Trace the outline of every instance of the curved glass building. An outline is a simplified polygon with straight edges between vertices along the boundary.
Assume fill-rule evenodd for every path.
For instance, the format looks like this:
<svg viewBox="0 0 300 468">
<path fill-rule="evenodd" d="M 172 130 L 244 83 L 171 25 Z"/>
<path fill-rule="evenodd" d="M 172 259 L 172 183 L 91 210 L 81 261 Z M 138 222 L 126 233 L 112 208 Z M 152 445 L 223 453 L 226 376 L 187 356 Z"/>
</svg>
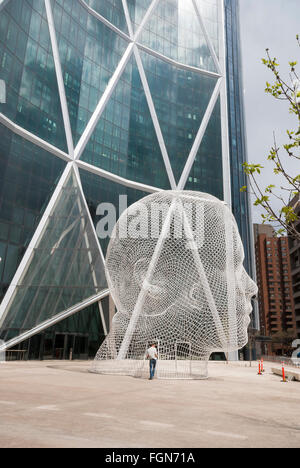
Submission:
<svg viewBox="0 0 300 468">
<path fill-rule="evenodd" d="M 104 260 L 109 237 L 97 236 L 108 206 L 115 206 L 117 216 L 129 205 L 148 194 L 159 190 L 186 189 L 211 193 L 231 205 L 238 222 L 246 251 L 246 267 L 251 275 L 251 227 L 247 196 L 240 193 L 240 187 L 245 184 L 242 165 L 246 158 L 239 38 L 238 2 L 233 0 L 32 0 L 1 0 L 0 5 L 0 153 L 1 163 L 0 182 L 0 338 L 16 351 L 35 358 L 50 357 L 86 357 L 95 353 L 108 330 L 113 311 L 104 274 Z M 108 236 L 112 226 L 107 226 Z"/>
</svg>

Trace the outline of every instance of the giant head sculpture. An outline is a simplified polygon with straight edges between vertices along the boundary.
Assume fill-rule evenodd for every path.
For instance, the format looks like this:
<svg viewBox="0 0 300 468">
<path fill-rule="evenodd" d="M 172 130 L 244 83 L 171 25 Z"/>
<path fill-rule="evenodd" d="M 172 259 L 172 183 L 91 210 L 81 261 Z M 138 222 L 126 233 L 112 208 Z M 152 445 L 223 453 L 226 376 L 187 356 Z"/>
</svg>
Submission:
<svg viewBox="0 0 300 468">
<path fill-rule="evenodd" d="M 108 249 L 106 261 L 106 272 L 110 291 L 118 312 L 114 317 L 110 333 L 97 354 L 93 368 L 95 372 L 125 374 L 139 376 L 146 374 L 145 352 L 151 341 L 157 344 L 159 356 L 157 373 L 160 378 L 205 378 L 207 374 L 207 363 L 212 352 L 234 352 L 245 346 L 248 340 L 247 331 L 252 310 L 251 299 L 257 292 L 256 286 L 243 268 L 244 251 L 236 222 L 228 206 L 213 196 L 204 193 L 183 191 L 164 191 L 149 196 L 136 203 L 122 214 L 114 230 Z"/>
</svg>

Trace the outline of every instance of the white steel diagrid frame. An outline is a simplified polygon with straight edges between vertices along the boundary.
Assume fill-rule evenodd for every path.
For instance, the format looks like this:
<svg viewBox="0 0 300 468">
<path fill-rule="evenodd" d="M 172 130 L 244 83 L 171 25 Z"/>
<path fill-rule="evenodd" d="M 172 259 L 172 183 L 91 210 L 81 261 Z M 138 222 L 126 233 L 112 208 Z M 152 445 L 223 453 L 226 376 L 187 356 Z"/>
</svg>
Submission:
<svg viewBox="0 0 300 468">
<path fill-rule="evenodd" d="M 82 198 L 84 204 L 84 208 L 87 214 L 95 241 L 104 266 L 105 260 L 99 241 L 97 234 L 94 228 L 94 224 L 92 220 L 90 212 L 87 204 L 82 186 L 79 172 L 78 167 L 75 166 L 74 169 L 75 175 Z M 89 260 L 94 286 L 98 293 L 100 292 L 96 274 L 93 263 L 93 260 L 90 249 L 89 241 L 86 231 L 84 234 L 86 246 L 88 251 L 87 255 Z M 106 336 L 107 334 L 107 329 L 101 301 L 98 302 L 99 311 L 103 329 Z M 81 199 L 78 199 L 79 204 Z M 80 207 L 80 211 L 83 209 Z"/>
<path fill-rule="evenodd" d="M 77 0 L 93 17 L 100 21 L 128 42 L 128 46 L 102 96 L 76 147 L 74 149 L 69 113 L 53 15 L 51 1 L 44 0 L 47 17 L 61 107 L 68 150 L 68 154 L 45 141 L 16 124 L 0 112 L 0 122 L 12 131 L 37 146 L 66 162 L 66 167 L 59 181 L 55 190 L 2 302 L 0 306 L 0 328 L 8 312 L 18 285 L 25 274 L 31 262 L 33 250 L 43 234 L 50 214 L 58 200 L 63 186 L 70 172 L 74 169 L 82 197 L 85 202 L 84 209 L 89 218 L 100 256 L 104 261 L 104 257 L 87 204 L 81 183 L 79 169 L 95 174 L 100 179 L 107 179 L 127 187 L 149 193 L 160 192 L 160 188 L 123 178 L 115 174 L 90 164 L 80 159 L 84 150 L 89 142 L 98 123 L 131 57 L 135 57 L 136 62 L 163 160 L 170 183 L 172 189 L 183 190 L 185 186 L 219 95 L 221 97 L 222 119 L 222 144 L 223 162 L 226 178 L 224 182 L 225 194 L 225 200 L 230 206 L 230 179 L 229 162 L 228 119 L 226 114 L 226 91 L 225 34 L 222 14 L 223 0 L 218 0 L 219 19 L 221 55 L 218 59 L 196 1 L 191 0 L 195 10 L 195 14 L 199 21 L 199 30 L 203 33 L 218 73 L 177 62 L 139 43 L 140 35 L 157 7 L 162 0 L 153 0 L 135 33 L 133 30 L 127 0 L 122 0 L 123 8 L 129 35 L 120 30 L 92 8 L 83 0 Z M 183 69 L 216 78 L 217 82 L 180 179 L 178 185 L 176 183 L 166 146 L 140 54 L 139 49 Z M 93 297 L 61 313 L 45 322 L 36 326 L 30 336 L 65 318 L 82 310 L 89 305 L 91 300 L 97 302 Z M 23 341 L 31 332 L 27 332 L 20 335 L 12 340 L 9 346 L 13 346 Z M 98 304 L 105 334 L 107 331 L 102 306 Z M 100 299 L 108 295 L 108 290 L 99 292 Z M 0 9 L 7 5 L 8 1 L 1 5 Z"/>
</svg>

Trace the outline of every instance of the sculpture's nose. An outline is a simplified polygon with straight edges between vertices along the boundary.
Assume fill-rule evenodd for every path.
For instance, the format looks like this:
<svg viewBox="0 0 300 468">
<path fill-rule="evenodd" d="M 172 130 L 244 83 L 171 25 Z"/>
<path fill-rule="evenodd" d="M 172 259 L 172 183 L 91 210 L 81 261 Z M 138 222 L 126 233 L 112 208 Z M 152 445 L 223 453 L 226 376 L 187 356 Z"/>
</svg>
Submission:
<svg viewBox="0 0 300 468">
<path fill-rule="evenodd" d="M 252 279 L 247 273 L 245 269 L 246 285 L 246 293 L 250 298 L 250 299 L 255 297 L 258 293 L 258 288 L 256 284 Z"/>
</svg>

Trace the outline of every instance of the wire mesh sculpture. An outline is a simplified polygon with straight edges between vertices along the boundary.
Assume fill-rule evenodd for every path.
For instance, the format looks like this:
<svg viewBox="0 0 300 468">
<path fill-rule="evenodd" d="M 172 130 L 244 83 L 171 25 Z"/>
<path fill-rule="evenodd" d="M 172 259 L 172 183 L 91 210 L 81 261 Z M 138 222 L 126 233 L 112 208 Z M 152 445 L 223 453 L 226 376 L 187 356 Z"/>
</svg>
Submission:
<svg viewBox="0 0 300 468">
<path fill-rule="evenodd" d="M 142 377 L 148 376 L 148 362 L 145 358 L 149 344 L 156 343 L 158 351 L 157 378 L 201 379 L 207 377 L 207 363 L 212 352 L 231 352 L 243 348 L 248 342 L 247 331 L 252 310 L 251 299 L 257 292 L 257 287 L 243 268 L 244 251 L 236 222 L 228 206 L 213 196 L 204 193 L 184 191 L 164 191 L 146 197 L 133 205 L 122 214 L 113 231 L 106 258 L 106 274 L 111 294 L 118 311 L 113 320 L 110 332 L 97 354 L 91 372 Z"/>
</svg>

